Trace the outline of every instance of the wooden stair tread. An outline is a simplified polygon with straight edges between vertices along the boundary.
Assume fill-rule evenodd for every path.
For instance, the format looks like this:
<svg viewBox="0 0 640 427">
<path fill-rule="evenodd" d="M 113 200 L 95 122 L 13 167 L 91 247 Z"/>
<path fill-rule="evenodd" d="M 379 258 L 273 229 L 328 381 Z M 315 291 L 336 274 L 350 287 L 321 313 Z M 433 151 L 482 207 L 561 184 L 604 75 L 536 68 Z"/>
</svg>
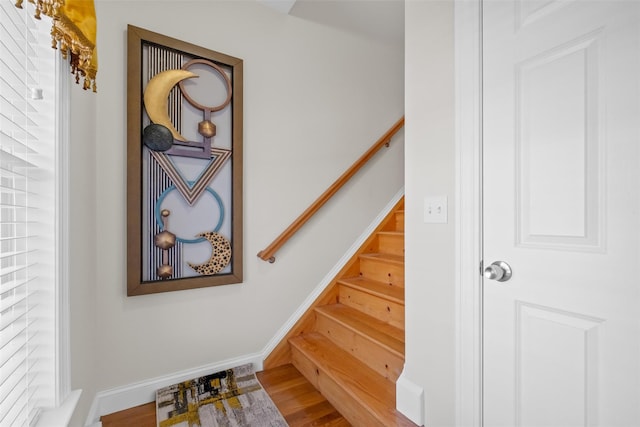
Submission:
<svg viewBox="0 0 640 427">
<path fill-rule="evenodd" d="M 339 348 L 328 339 L 316 332 L 305 334 L 290 339 L 289 343 L 315 365 L 317 369 L 329 378 L 336 385 L 341 388 L 360 405 L 373 415 L 385 426 L 415 426 L 412 422 L 395 410 L 395 384 L 361 363 L 347 352 Z"/>
<path fill-rule="evenodd" d="M 360 276 L 352 276 L 339 279 L 338 283 L 342 285 L 357 289 L 375 296 L 400 304 L 404 305 L 404 288 L 373 280 Z"/>
<path fill-rule="evenodd" d="M 282 393 L 291 393 L 291 390 L 302 385 L 309 384 L 307 380 L 301 375 L 296 375 L 297 371 L 294 366 L 290 364 L 286 364 L 278 367 L 256 373 L 257 378 L 264 388 L 268 390 L 268 394 L 273 397 Z"/>
<path fill-rule="evenodd" d="M 378 260 L 392 264 L 404 266 L 404 256 L 384 253 L 365 253 L 358 256 L 362 259 Z"/>
<path fill-rule="evenodd" d="M 401 237 L 405 235 L 404 231 L 378 231 L 377 233 L 382 235 L 395 236 Z"/>
<path fill-rule="evenodd" d="M 404 331 L 350 307 L 340 304 L 334 304 L 317 307 L 316 312 L 331 318 L 338 322 L 347 328 L 375 342 L 402 357 L 404 357 Z"/>
</svg>

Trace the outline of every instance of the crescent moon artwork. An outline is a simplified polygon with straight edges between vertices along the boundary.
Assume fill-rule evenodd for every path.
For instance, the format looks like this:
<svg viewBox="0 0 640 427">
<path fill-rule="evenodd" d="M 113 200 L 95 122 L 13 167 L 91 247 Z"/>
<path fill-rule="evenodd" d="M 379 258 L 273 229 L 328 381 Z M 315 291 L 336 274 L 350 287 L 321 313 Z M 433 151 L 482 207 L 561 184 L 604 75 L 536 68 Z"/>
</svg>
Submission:
<svg viewBox="0 0 640 427">
<path fill-rule="evenodd" d="M 198 273 L 202 275 L 214 275 L 228 265 L 231 259 L 231 244 L 225 237 L 215 232 L 206 232 L 196 235 L 199 237 L 203 237 L 212 245 L 212 251 L 210 259 L 206 263 L 200 264 L 193 264 L 189 262 L 188 265 Z"/>
<path fill-rule="evenodd" d="M 185 142 L 187 141 L 174 127 L 168 114 L 168 97 L 172 88 L 181 81 L 190 78 L 198 77 L 198 75 L 189 71 L 177 69 L 163 71 L 157 74 L 148 82 L 144 94 L 144 105 L 150 120 L 154 123 L 162 125 L 169 129 L 176 140 Z"/>
</svg>

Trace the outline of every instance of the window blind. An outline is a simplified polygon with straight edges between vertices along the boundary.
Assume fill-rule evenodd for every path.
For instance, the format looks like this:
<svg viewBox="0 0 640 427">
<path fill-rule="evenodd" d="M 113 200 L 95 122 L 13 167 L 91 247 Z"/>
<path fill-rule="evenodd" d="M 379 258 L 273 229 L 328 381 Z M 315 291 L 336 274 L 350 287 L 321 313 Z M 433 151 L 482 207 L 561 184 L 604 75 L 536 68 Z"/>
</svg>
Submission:
<svg viewBox="0 0 640 427">
<path fill-rule="evenodd" d="M 54 406 L 56 397 L 56 320 L 56 271 L 55 236 L 56 232 L 55 109 L 55 52 L 50 46 L 50 37 L 45 26 L 39 23 L 26 11 L 15 8 L 12 1 L 2 1 L 0 5 L 0 426 L 25 426 L 34 424 L 41 408 Z"/>
</svg>

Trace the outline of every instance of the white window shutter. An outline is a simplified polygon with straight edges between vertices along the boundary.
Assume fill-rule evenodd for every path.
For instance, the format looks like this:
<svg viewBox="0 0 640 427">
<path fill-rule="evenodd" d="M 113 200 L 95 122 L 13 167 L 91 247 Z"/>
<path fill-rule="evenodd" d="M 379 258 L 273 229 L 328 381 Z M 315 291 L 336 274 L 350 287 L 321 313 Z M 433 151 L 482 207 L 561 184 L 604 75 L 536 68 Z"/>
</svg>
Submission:
<svg viewBox="0 0 640 427">
<path fill-rule="evenodd" d="M 29 11 L 17 9 L 10 1 L 0 3 L 0 426 L 32 426 L 42 408 L 55 406 L 56 394 L 56 228 L 56 206 L 55 51 L 51 49 L 47 26 L 33 18 Z"/>
</svg>

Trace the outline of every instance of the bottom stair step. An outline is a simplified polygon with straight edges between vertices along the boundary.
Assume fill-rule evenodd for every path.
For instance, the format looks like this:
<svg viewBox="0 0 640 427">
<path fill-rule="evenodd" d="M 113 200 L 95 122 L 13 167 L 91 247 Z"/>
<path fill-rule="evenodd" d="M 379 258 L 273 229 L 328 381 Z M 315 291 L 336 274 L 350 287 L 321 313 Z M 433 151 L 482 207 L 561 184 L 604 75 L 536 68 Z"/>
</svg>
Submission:
<svg viewBox="0 0 640 427">
<path fill-rule="evenodd" d="M 416 426 L 395 409 L 395 384 L 389 381 L 365 365 L 320 334 L 314 332 L 295 337 L 289 340 L 291 345 L 293 364 L 326 398 L 353 426 Z"/>
<path fill-rule="evenodd" d="M 277 407 L 290 427 L 352 427 L 349 423 L 328 401 L 292 364 L 288 364 L 256 373 L 258 379 Z"/>
</svg>

